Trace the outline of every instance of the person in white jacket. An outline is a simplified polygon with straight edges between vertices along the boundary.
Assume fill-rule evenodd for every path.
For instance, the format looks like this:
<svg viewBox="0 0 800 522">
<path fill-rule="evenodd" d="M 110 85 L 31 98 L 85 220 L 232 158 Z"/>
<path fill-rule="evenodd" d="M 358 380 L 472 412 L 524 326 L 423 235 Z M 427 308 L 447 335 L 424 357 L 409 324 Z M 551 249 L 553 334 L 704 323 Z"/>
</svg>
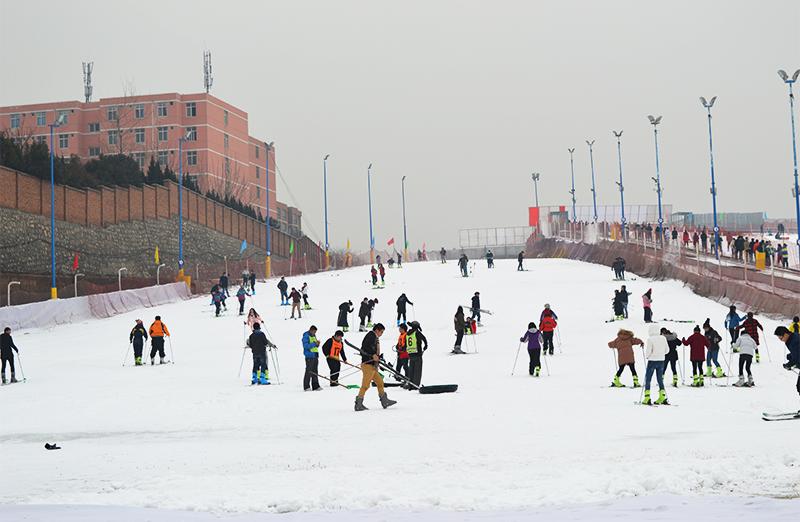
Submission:
<svg viewBox="0 0 800 522">
<path fill-rule="evenodd" d="M 751 365 L 757 346 L 754 339 L 746 332 L 742 332 L 733 344 L 734 352 L 739 352 L 739 380 L 733 385 L 737 387 L 743 386 L 748 387 L 754 386 L 754 382 L 751 370 Z M 747 369 L 748 379 L 745 383 L 743 370 Z"/>
<path fill-rule="evenodd" d="M 659 388 L 659 396 L 655 403 L 658 404 L 669 404 L 666 397 L 663 376 L 666 356 L 669 351 L 669 347 L 666 338 L 661 334 L 659 325 L 652 325 L 649 330 L 649 337 L 645 344 L 645 356 L 647 363 L 645 379 L 644 404 L 648 405 L 652 404 L 650 396 L 650 384 L 653 373 L 655 372 Z"/>
</svg>

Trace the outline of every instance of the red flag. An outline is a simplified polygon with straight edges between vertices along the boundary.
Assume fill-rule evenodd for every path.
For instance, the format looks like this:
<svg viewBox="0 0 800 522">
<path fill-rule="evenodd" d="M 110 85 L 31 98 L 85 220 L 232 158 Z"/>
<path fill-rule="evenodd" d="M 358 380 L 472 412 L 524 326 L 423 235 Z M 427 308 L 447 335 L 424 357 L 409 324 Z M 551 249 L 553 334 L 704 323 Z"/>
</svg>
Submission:
<svg viewBox="0 0 800 522">
<path fill-rule="evenodd" d="M 392 238 L 387 244 L 387 245 L 391 245 L 394 244 L 394 238 Z"/>
<path fill-rule="evenodd" d="M 73 272 L 74 271 L 78 270 L 79 264 L 77 250 L 75 253 L 73 268 Z"/>
</svg>

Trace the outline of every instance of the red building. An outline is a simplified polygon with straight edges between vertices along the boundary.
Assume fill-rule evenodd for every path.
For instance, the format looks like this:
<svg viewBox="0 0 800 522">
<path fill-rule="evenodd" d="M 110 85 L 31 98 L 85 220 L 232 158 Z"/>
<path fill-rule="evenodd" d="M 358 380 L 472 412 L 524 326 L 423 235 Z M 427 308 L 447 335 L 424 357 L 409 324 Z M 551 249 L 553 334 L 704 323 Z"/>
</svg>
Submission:
<svg viewBox="0 0 800 522">
<path fill-rule="evenodd" d="M 274 149 L 268 151 L 264 142 L 249 135 L 248 113 L 206 93 L 185 95 L 169 93 L 154 95 L 134 95 L 89 102 L 75 101 L 0 107 L 0 129 L 21 144 L 30 140 L 43 141 L 50 147 L 50 126 L 59 116 L 64 115 L 63 125 L 54 129 L 54 153 L 65 158 L 75 154 L 85 161 L 103 154 L 124 154 L 133 157 L 145 173 L 151 157 L 162 166 L 168 166 L 177 174 L 179 170 L 179 139 L 186 137 L 182 145 L 183 173 L 196 180 L 202 193 L 213 189 L 217 194 L 233 196 L 259 210 L 265 218 L 268 205 L 271 217 L 277 218 L 274 161 Z"/>
</svg>

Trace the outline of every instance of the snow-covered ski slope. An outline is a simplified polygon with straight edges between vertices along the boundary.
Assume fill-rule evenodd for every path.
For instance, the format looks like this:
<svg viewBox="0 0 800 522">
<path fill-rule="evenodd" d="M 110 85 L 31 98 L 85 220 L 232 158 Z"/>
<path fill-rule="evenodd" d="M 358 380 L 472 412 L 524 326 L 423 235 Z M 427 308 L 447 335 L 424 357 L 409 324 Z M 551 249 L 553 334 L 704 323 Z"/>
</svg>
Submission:
<svg viewBox="0 0 800 522">
<path fill-rule="evenodd" d="M 215 319 L 207 296 L 117 317 L 35 331 L 13 331 L 28 382 L 0 388 L 0 518 L 38 520 L 141 519 L 141 512 L 127 509 L 92 511 L 87 505 L 120 506 L 182 511 L 147 511 L 151 520 L 182 520 L 192 511 L 237 514 L 331 511 L 296 520 L 403 519 L 457 520 L 450 511 L 478 511 L 489 520 L 547 514 L 553 520 L 634 513 L 636 520 L 663 520 L 663 510 L 692 506 L 682 520 L 711 520 L 715 514 L 748 513 L 762 520 L 795 520 L 800 511 L 800 421 L 764 422 L 760 413 L 798 410 L 795 375 L 781 368 L 786 348 L 771 334 L 778 322 L 762 317 L 772 362 L 763 348 L 761 365 L 753 365 L 756 388 L 717 387 L 727 379 L 706 379 L 707 388 L 667 388 L 672 407 L 639 407 L 640 389 L 609 389 L 617 365 L 607 345 L 621 325 L 646 340 L 640 296 L 652 287 L 654 319 L 710 320 L 723 336 L 726 307 L 697 296 L 677 282 L 628 281 L 630 319 L 610 324 L 612 291 L 620 286 L 609 268 L 566 260 L 525 260 L 527 271 L 518 273 L 515 260 L 496 260 L 494 270 L 479 261 L 473 278 L 461 278 L 455 263 L 415 263 L 387 271 L 385 290 L 372 291 L 367 267 L 287 279 L 291 288 L 309 282 L 311 309 L 301 320 L 285 320 L 290 307 L 281 307 L 276 281 L 257 284 L 257 294 L 249 302 L 265 319 L 269 338 L 278 345 L 282 386 L 249 387 L 251 356 L 247 351 L 241 378 L 236 379 L 243 353 L 244 326 L 230 299 L 228 315 Z M 388 359 L 394 362 L 395 300 L 404 291 L 413 303 L 408 316 L 420 321 L 431 345 L 424 358 L 423 384 L 460 384 L 456 393 L 429 396 L 388 387 L 397 405 L 383 411 L 374 388 L 366 394 L 367 412 L 353 412 L 354 391 L 326 386 L 319 392 L 303 392 L 302 334 L 313 323 L 323 341 L 335 331 L 338 304 L 349 299 L 357 307 L 363 297 L 378 297 L 374 319 L 388 326 L 381 343 Z M 530 320 L 537 320 L 545 302 L 559 315 L 560 346 L 539 379 L 528 377 L 525 347 L 511 376 L 520 338 Z M 122 365 L 134 319 L 141 318 L 147 327 L 159 313 L 172 333 L 173 364 L 139 367 Z M 467 357 L 447 355 L 455 343 L 452 319 L 458 304 L 467 305 L 476 290 L 492 316 L 484 315 L 482 334 L 465 339 L 464 349 L 480 353 Z M 661 323 L 684 337 L 690 335 L 693 324 Z M 637 347 L 637 370 L 643 380 L 645 365 Z M 346 385 L 361 382 L 359 374 L 341 379 Z M 62 450 L 45 451 L 44 443 L 58 443 Z M 352 331 L 346 338 L 359 343 L 363 335 Z M 360 362 L 351 350 L 345 350 L 351 362 Z M 627 369 L 621 381 L 632 384 Z M 196 513 L 185 520 L 206 520 Z"/>
</svg>

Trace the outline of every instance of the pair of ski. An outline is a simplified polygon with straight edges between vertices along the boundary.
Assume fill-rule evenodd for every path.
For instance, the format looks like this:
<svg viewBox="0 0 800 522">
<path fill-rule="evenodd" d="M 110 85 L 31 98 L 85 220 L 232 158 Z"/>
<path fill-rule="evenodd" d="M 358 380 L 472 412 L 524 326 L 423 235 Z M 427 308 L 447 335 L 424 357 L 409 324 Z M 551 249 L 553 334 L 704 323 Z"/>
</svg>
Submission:
<svg viewBox="0 0 800 522">
<path fill-rule="evenodd" d="M 634 404 L 639 405 L 643 405 L 656 407 L 661 406 L 678 406 L 670 403 L 657 403 L 653 402 L 649 404 L 647 404 L 642 401 L 634 401 Z"/>
<path fill-rule="evenodd" d="M 762 419 L 766 421 L 772 421 L 793 420 L 800 419 L 800 411 L 795 412 L 777 413 L 762 413 Z"/>
</svg>

